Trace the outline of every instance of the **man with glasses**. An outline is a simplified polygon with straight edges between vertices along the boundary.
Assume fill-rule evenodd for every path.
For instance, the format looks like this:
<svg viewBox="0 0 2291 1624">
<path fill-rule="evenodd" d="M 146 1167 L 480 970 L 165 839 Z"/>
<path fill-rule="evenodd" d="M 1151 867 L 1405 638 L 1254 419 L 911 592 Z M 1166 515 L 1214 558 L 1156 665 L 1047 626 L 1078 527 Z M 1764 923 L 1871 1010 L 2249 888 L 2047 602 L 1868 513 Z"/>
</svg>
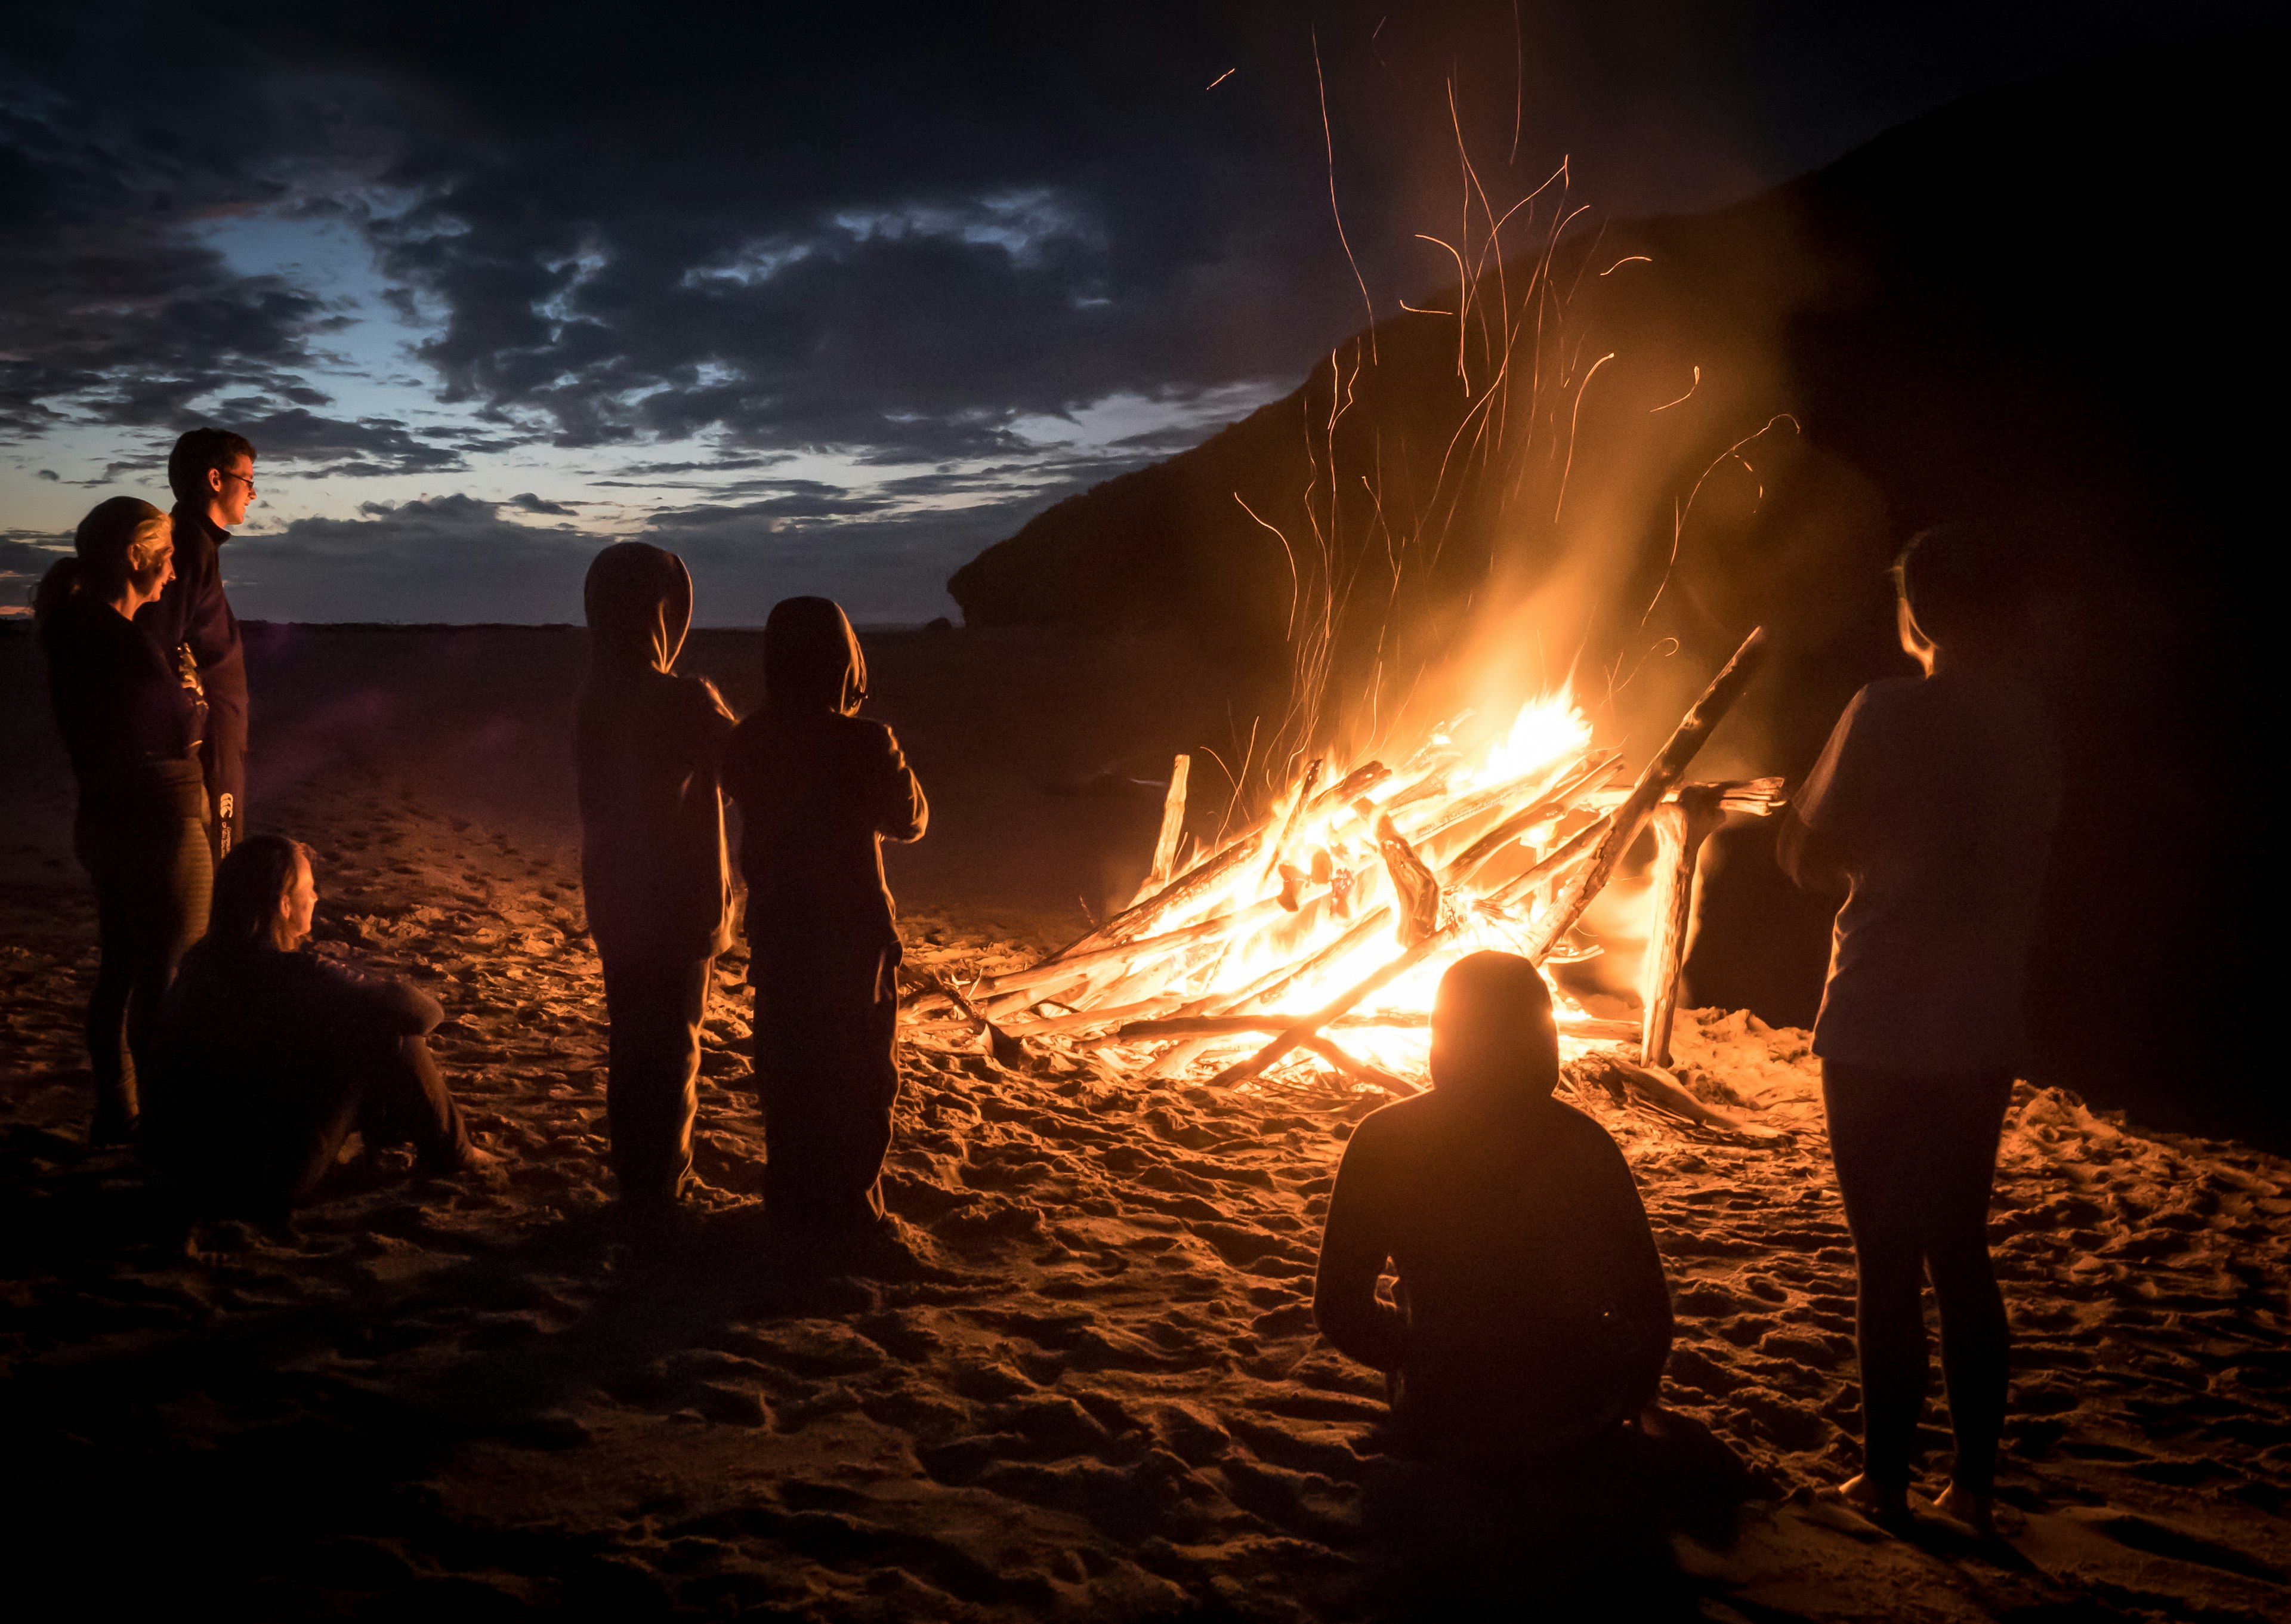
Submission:
<svg viewBox="0 0 2291 1624">
<path fill-rule="evenodd" d="M 218 551 L 245 518 L 256 493 L 252 470 L 255 449 L 245 437 L 204 426 L 181 435 L 169 456 L 168 478 L 174 497 L 175 576 L 157 600 L 139 612 L 138 620 L 174 661 L 185 686 L 202 693 L 209 709 L 202 758 L 213 817 L 212 840 L 217 861 L 228 855 L 245 826 L 245 775 L 247 691 L 240 628 L 225 594 Z"/>
</svg>

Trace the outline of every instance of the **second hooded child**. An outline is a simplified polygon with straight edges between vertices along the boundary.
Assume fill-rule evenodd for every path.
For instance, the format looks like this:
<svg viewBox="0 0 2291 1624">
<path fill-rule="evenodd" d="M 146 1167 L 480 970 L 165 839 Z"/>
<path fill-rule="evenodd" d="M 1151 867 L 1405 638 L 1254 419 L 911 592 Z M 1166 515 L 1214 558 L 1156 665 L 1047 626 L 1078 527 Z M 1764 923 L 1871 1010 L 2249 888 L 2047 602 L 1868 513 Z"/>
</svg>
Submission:
<svg viewBox="0 0 2291 1624">
<path fill-rule="evenodd" d="M 748 889 L 746 923 L 755 995 L 754 1053 L 767 1130 L 766 1203 L 776 1219 L 801 1231 L 864 1231 L 882 1218 L 880 1177 L 899 1084 L 896 1057 L 899 944 L 880 858 L 881 840 L 915 841 L 927 826 L 927 801 L 890 728 L 855 714 L 866 693 L 864 659 L 844 611 L 829 599 L 803 597 L 782 600 L 768 615 L 764 639 L 766 703 L 737 728 L 725 755 L 725 784 L 743 813 L 741 864 Z"/>
</svg>

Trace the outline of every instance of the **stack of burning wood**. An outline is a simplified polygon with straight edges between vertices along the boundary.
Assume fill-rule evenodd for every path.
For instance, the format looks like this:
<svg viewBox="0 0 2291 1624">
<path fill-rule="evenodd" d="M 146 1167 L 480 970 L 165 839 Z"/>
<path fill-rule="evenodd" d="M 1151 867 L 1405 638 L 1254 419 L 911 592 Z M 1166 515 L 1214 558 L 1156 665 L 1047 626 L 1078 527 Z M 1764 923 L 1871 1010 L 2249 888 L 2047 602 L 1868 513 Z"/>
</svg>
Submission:
<svg viewBox="0 0 2291 1624">
<path fill-rule="evenodd" d="M 1494 946 L 1551 965 L 1598 951 L 1575 939 L 1577 927 L 1633 843 L 1652 825 L 1658 844 L 1640 1021 L 1596 1020 L 1564 995 L 1555 1000 L 1563 1039 L 1636 1043 L 1644 1065 L 1666 1065 L 1699 847 L 1730 811 L 1764 815 L 1781 803 L 1780 779 L 1689 784 L 1684 776 L 1696 753 L 1763 662 L 1764 632 L 1754 631 L 1633 784 L 1621 783 L 1621 752 L 1592 748 L 1589 725 L 1564 695 L 1525 705 L 1507 734 L 1468 752 L 1443 728 L 1395 768 L 1373 760 L 1339 772 L 1314 760 L 1255 825 L 1181 860 L 1189 760 L 1176 759 L 1153 870 L 1134 903 L 1072 945 L 1026 968 L 932 991 L 983 1027 L 990 1042 L 1046 1039 L 1091 1048 L 1150 1046 L 1143 1074 L 1168 1074 L 1220 1048 L 1242 1050 L 1215 1077 L 1226 1085 L 1253 1078 L 1301 1049 L 1354 1080 L 1410 1094 L 1421 1086 L 1391 1068 L 1419 1063 L 1435 987 L 1448 964 L 1468 952 Z"/>
</svg>

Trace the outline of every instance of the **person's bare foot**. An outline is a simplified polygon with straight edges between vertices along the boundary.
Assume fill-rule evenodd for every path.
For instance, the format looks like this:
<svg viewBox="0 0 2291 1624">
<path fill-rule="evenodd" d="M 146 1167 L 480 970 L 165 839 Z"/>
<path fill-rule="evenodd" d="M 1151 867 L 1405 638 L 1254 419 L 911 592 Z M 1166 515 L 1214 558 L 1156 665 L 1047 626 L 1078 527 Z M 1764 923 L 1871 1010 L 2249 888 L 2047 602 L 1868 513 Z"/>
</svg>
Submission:
<svg viewBox="0 0 2291 1624">
<path fill-rule="evenodd" d="M 1952 1481 L 1935 1501 L 1935 1510 L 1942 1516 L 1967 1526 L 1984 1538 L 1994 1538 L 1998 1532 L 1993 1496 L 1975 1492 Z"/>
<path fill-rule="evenodd" d="M 1889 1487 L 1877 1483 L 1865 1473 L 1854 1475 L 1838 1487 L 1836 1493 L 1849 1506 L 1875 1520 L 1899 1520 L 1908 1516 L 1908 1495 L 1906 1487 Z"/>
</svg>

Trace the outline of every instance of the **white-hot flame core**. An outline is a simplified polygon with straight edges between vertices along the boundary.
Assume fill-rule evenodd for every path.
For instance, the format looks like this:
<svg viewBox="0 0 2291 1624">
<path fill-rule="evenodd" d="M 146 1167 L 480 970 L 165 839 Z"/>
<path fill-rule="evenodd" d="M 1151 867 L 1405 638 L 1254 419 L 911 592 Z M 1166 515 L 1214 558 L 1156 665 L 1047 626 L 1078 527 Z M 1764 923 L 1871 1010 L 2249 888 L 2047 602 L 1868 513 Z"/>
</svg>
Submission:
<svg viewBox="0 0 2291 1624">
<path fill-rule="evenodd" d="M 1588 720 L 1573 703 L 1571 690 L 1564 687 L 1555 694 L 1528 700 L 1520 708 L 1507 736 L 1491 748 L 1472 776 L 1471 787 L 1484 787 L 1522 776 L 1561 760 L 1581 755 L 1591 744 L 1592 731 Z"/>
</svg>

